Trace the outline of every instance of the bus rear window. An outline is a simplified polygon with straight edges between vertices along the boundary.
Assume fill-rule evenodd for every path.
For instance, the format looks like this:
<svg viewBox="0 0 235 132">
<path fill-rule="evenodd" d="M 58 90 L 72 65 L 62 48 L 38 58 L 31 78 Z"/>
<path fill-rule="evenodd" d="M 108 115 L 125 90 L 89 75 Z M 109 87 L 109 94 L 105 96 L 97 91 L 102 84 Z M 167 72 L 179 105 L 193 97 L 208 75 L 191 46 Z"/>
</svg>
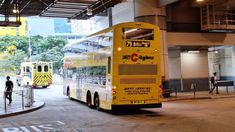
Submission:
<svg viewBox="0 0 235 132">
<path fill-rule="evenodd" d="M 142 65 L 136 64 L 138 65 L 134 64 L 120 64 L 119 67 L 119 75 L 157 75 L 157 65 L 151 64 L 140 64 Z"/>
<path fill-rule="evenodd" d="M 122 31 L 122 39 L 135 40 L 154 40 L 154 31 L 153 29 L 149 29 L 135 28 L 123 28 Z"/>
</svg>

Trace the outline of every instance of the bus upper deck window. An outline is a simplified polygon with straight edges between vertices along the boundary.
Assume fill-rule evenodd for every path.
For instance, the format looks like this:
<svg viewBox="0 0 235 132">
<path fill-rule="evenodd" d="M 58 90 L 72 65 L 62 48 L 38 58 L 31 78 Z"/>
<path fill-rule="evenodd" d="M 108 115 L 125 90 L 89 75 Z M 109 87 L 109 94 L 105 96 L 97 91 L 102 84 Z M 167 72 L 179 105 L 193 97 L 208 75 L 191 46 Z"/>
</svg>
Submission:
<svg viewBox="0 0 235 132">
<path fill-rule="evenodd" d="M 48 66 L 46 64 L 44 67 L 44 72 L 48 72 Z"/>
<path fill-rule="evenodd" d="M 138 28 L 123 28 L 122 31 L 122 37 L 123 39 L 138 40 L 154 40 L 154 29 L 150 29 Z"/>
<path fill-rule="evenodd" d="M 42 70 L 42 66 L 40 65 L 39 64 L 37 70 L 38 68 L 38 72 L 41 72 Z"/>
</svg>

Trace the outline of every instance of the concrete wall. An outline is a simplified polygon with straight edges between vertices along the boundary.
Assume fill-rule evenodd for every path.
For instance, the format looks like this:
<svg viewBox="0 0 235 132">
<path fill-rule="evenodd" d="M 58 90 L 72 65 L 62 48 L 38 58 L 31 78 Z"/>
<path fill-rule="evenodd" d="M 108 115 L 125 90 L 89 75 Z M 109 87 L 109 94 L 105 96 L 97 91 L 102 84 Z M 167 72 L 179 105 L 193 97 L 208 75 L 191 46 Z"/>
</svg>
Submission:
<svg viewBox="0 0 235 132">
<path fill-rule="evenodd" d="M 108 17 L 100 16 L 96 16 L 90 19 L 95 21 L 95 27 L 93 31 L 93 33 L 94 33 L 107 28 L 109 27 L 109 24 Z"/>
<path fill-rule="evenodd" d="M 167 6 L 166 8 L 167 12 L 167 30 L 173 32 L 201 32 L 200 29 L 200 8 L 198 7 L 192 6 L 192 1 L 190 0 L 182 0 L 180 1 L 175 3 Z"/>
<path fill-rule="evenodd" d="M 233 72 L 232 59 L 232 49 L 233 48 L 229 47 L 227 48 L 226 48 L 219 50 L 219 57 L 220 63 L 219 61 L 220 67 L 220 74 L 219 72 L 221 79 L 225 80 L 223 79 L 227 79 L 233 76 Z"/>
<path fill-rule="evenodd" d="M 190 46 L 196 45 L 203 46 L 208 45 L 212 46 L 219 45 L 235 45 L 235 34 L 231 33 L 183 33 L 171 32 L 167 32 L 167 42 L 169 46 L 174 45 L 179 45 L 177 46 L 183 45 L 181 46 L 188 45 L 192 45 Z"/>
<path fill-rule="evenodd" d="M 181 82 L 181 55 L 180 57 L 181 53 L 181 52 L 179 48 L 173 48 L 175 49 L 170 49 L 168 52 L 168 56 L 169 56 L 168 60 L 169 78 L 169 88 L 173 91 L 182 91 Z"/>
<path fill-rule="evenodd" d="M 232 75 L 232 79 L 229 80 L 234 80 L 235 82 L 235 46 L 232 46 L 232 70 L 233 68 Z"/>
<path fill-rule="evenodd" d="M 112 8 L 112 19 L 113 25 L 124 22 L 127 22 L 134 21 L 134 11 L 133 0 L 127 0 L 129 1 L 118 4 L 113 7 Z M 96 27 L 94 31 L 95 32 L 102 30 L 109 27 L 109 20 L 108 16 L 96 16 L 90 19 L 95 21 L 95 25 Z"/>
<path fill-rule="evenodd" d="M 208 90 L 209 88 L 209 79 L 208 74 L 209 76 L 208 63 L 208 58 L 207 51 L 202 51 L 199 53 L 192 53 L 182 52 L 181 55 L 181 69 L 183 81 L 183 91 L 190 91 L 191 85 L 192 83 L 196 83 L 197 87 L 197 90 Z"/>
<path fill-rule="evenodd" d="M 123 22 L 129 22 L 134 21 L 134 9 L 133 0 L 129 0 L 126 2 L 124 2 L 117 5 L 112 8 L 113 24 L 113 25 Z"/>
<path fill-rule="evenodd" d="M 157 4 L 158 4 L 156 0 L 148 0 L 148 2 L 147 2 L 144 0 L 135 0 L 134 5 L 135 3 L 135 17 L 142 16 L 148 16 L 152 15 L 152 16 L 157 15 L 161 15 L 164 13 L 162 12 L 161 14 L 161 9 L 159 8 L 157 8 Z"/>
</svg>

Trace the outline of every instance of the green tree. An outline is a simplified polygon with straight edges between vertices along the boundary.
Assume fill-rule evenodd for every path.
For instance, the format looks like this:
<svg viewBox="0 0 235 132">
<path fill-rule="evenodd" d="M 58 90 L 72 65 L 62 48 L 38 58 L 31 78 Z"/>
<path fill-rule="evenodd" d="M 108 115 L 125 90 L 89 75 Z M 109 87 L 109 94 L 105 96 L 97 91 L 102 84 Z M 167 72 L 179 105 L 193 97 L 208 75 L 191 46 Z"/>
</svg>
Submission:
<svg viewBox="0 0 235 132">
<path fill-rule="evenodd" d="M 0 72 L 4 70 L 5 72 L 13 71 L 20 68 L 20 63 L 25 61 L 26 60 L 24 59 L 29 57 L 28 47 L 29 49 L 29 39 L 28 37 L 20 36 L 2 36 L 4 37 L 0 37 L 0 63 L 1 61 L 0 68 Z M 67 42 L 61 38 L 56 37 L 52 36 L 46 37 L 45 38 L 41 36 L 32 36 L 30 37 L 31 41 L 31 47 L 33 52 L 31 53 L 32 57 L 32 61 L 48 61 L 53 62 L 54 68 L 56 71 L 62 66 L 63 52 L 62 50 L 65 45 Z"/>
<path fill-rule="evenodd" d="M 64 39 L 52 36 L 47 37 L 43 39 L 37 36 L 36 36 L 32 38 L 33 52 L 32 60 L 35 61 L 48 61 L 53 62 L 53 65 L 54 71 L 58 72 L 59 68 L 62 67 L 63 52 L 63 48 L 67 42 Z"/>
<path fill-rule="evenodd" d="M 63 53 L 62 53 L 60 48 L 59 47 L 55 47 L 51 49 L 46 52 L 41 53 L 34 56 L 32 56 L 32 60 L 37 61 L 48 61 L 53 62 L 53 66 L 54 70 L 58 71 L 58 70 L 62 65 Z"/>
<path fill-rule="evenodd" d="M 26 59 L 24 58 L 27 58 L 27 56 L 24 51 L 20 50 L 16 50 L 15 54 L 11 56 L 9 56 L 9 58 L 8 63 L 14 66 L 15 70 L 20 68 L 21 62 L 22 62 Z"/>
</svg>

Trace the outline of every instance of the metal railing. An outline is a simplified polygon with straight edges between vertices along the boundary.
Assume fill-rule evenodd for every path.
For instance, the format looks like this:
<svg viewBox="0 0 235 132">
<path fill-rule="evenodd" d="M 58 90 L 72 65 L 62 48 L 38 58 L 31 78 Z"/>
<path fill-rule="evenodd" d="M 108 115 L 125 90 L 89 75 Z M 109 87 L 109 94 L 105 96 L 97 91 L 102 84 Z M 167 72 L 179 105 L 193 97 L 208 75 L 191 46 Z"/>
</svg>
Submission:
<svg viewBox="0 0 235 132">
<path fill-rule="evenodd" d="M 27 107 L 31 107 L 33 105 L 34 101 L 34 94 L 33 90 L 30 86 L 26 86 L 22 87 L 17 86 L 12 92 L 12 100 L 11 104 L 10 101 L 6 98 L 6 94 L 9 94 L 5 91 L 0 91 L 0 112 L 4 112 L 7 113 L 12 111 L 13 110 L 24 110 L 26 106 Z"/>
</svg>

